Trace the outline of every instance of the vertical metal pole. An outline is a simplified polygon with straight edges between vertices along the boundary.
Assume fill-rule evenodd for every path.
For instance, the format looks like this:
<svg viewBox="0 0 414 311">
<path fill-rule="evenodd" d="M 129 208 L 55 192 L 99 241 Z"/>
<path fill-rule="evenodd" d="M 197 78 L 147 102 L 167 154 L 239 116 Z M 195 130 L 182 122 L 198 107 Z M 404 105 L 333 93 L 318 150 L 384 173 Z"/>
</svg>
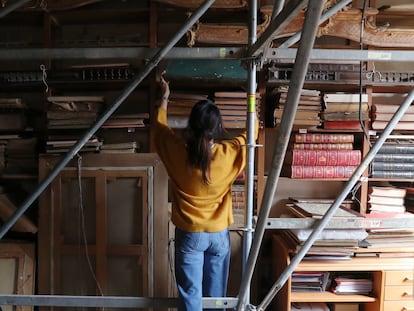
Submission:
<svg viewBox="0 0 414 311">
<path fill-rule="evenodd" d="M 2 239 L 6 233 L 16 222 L 59 173 L 67 164 L 79 151 L 90 138 L 125 100 L 160 61 L 180 39 L 205 12 L 212 4 L 215 0 L 206 0 L 191 16 L 189 19 L 177 33 L 148 63 L 146 67 L 141 71 L 130 85 L 126 87 L 119 97 L 115 101 L 103 114 L 75 145 L 71 148 L 64 158 L 60 161 L 47 177 L 42 181 L 34 192 L 8 220 L 1 228 L 0 233 L 0 239 Z"/>
<path fill-rule="evenodd" d="M 268 217 L 281 170 L 293 124 L 299 100 L 301 90 L 302 90 L 309 62 L 311 50 L 312 50 L 317 30 L 320 17 L 322 12 L 324 1 L 316 0 L 310 0 L 309 2 L 303 27 L 302 38 L 299 45 L 287 96 L 287 101 L 284 110 L 274 146 L 274 149 L 271 166 L 265 188 L 264 195 L 255 231 L 252 247 L 250 251 L 246 268 L 246 272 L 242 280 L 239 297 L 238 310 L 242 310 L 242 303 L 246 300 L 247 290 L 251 280 L 263 237 L 266 223 Z"/>
<path fill-rule="evenodd" d="M 247 150 L 246 179 L 246 199 L 245 222 L 245 229 L 243 239 L 243 255 L 242 270 L 245 271 L 247 259 L 249 254 L 253 237 L 253 216 L 254 186 L 255 139 L 254 135 L 255 131 L 256 107 L 256 92 L 257 88 L 256 83 L 256 67 L 255 60 L 249 60 L 248 67 L 248 83 L 247 106 Z M 249 46 L 255 42 L 257 35 L 257 0 L 250 0 L 249 7 L 250 20 L 249 21 L 249 38 L 248 40 Z M 246 293 L 246 304 L 250 299 L 250 293 Z"/>
</svg>

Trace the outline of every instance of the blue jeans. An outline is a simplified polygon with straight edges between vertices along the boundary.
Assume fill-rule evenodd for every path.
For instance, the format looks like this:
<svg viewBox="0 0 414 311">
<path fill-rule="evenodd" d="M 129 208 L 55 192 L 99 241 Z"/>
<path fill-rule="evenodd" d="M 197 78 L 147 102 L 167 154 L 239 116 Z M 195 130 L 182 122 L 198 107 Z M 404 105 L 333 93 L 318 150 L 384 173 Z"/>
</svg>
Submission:
<svg viewBox="0 0 414 311">
<path fill-rule="evenodd" d="M 218 232 L 186 232 L 176 228 L 175 233 L 175 273 L 179 296 L 179 311 L 202 311 L 202 297 L 226 297 L 230 257 L 230 239 L 228 229 Z M 214 311 L 220 309 L 210 309 Z"/>
</svg>

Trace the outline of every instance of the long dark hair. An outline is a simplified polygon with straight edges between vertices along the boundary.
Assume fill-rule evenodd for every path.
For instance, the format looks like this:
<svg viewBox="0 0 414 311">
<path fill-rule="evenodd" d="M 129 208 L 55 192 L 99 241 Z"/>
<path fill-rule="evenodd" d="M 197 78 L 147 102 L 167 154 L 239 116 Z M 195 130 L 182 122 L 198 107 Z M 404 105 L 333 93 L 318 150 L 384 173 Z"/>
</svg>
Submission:
<svg viewBox="0 0 414 311">
<path fill-rule="evenodd" d="M 193 106 L 186 131 L 186 141 L 187 145 L 188 164 L 192 167 L 201 169 L 202 173 L 202 180 L 204 184 L 209 184 L 210 170 L 210 164 L 213 158 L 211 150 L 211 142 L 215 140 L 221 140 L 223 136 L 223 130 L 221 113 L 215 103 L 207 99 L 198 102 Z"/>
</svg>

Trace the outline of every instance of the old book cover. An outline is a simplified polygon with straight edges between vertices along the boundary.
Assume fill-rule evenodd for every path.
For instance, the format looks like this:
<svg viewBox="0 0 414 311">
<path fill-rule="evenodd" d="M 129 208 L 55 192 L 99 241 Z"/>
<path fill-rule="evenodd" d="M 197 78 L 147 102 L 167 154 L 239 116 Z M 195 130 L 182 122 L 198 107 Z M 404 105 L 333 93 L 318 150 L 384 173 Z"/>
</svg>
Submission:
<svg viewBox="0 0 414 311">
<path fill-rule="evenodd" d="M 372 170 L 371 173 L 371 177 L 374 178 L 394 179 L 413 179 L 414 177 L 414 171 L 397 171 L 377 170 Z"/>
<path fill-rule="evenodd" d="M 396 162 L 378 162 L 376 161 L 371 163 L 371 169 L 374 171 L 397 171 L 414 170 L 414 162 L 400 162 L 402 163 Z"/>
<path fill-rule="evenodd" d="M 294 202 L 293 204 L 289 204 L 288 207 L 294 214 L 300 217 L 322 218 L 326 213 L 331 206 L 331 203 L 311 202 Z M 347 208 L 342 205 L 340 205 L 336 210 L 333 217 L 352 218 L 357 217 L 363 217 L 363 215 L 351 209 Z"/>
<path fill-rule="evenodd" d="M 368 94 L 344 93 L 327 93 L 323 94 L 323 101 L 326 103 L 359 103 L 360 101 L 364 103 L 368 103 Z"/>
<path fill-rule="evenodd" d="M 368 112 L 369 108 L 368 103 L 362 103 L 364 104 L 360 105 L 357 103 L 328 103 L 324 104 L 326 105 L 324 109 L 322 109 L 326 112 L 357 112 L 361 111 L 364 112 Z"/>
<path fill-rule="evenodd" d="M 361 160 L 361 154 L 360 150 L 310 150 L 295 149 L 288 151 L 285 162 L 294 165 L 310 165 L 321 166 L 328 165 L 337 166 L 335 165 L 344 166 L 356 166 L 360 164 Z"/>
<path fill-rule="evenodd" d="M 395 197 L 404 198 L 407 192 L 406 188 L 402 188 L 387 186 L 370 186 L 368 190 L 370 195 L 377 196 Z"/>
<path fill-rule="evenodd" d="M 340 133 L 334 134 L 336 133 L 295 133 L 294 136 L 294 142 L 299 143 L 353 143 L 354 141 L 354 135 L 352 134 Z"/>
<path fill-rule="evenodd" d="M 319 114 L 322 120 L 331 121 L 337 121 L 358 120 L 367 120 L 369 119 L 369 115 L 368 111 L 364 111 L 360 113 L 357 111 L 349 112 L 335 111 L 333 112 L 323 111 Z"/>
<path fill-rule="evenodd" d="M 360 122 L 355 120 L 347 120 L 349 121 L 344 120 L 342 121 L 324 121 L 323 123 L 323 127 L 324 129 L 337 130 L 361 130 L 362 128 Z"/>
<path fill-rule="evenodd" d="M 404 121 L 400 121 L 392 128 L 395 130 L 414 130 L 413 123 L 414 122 Z M 388 121 L 384 121 L 374 120 L 371 125 L 373 130 L 383 130 L 387 126 L 389 122 Z"/>
<path fill-rule="evenodd" d="M 398 154 L 388 153 L 390 154 L 382 153 L 377 153 L 374 157 L 373 162 L 386 162 L 405 163 L 414 163 L 414 158 L 412 154 Z"/>
<path fill-rule="evenodd" d="M 351 177 L 357 167 L 358 166 L 313 166 L 297 165 L 289 166 L 290 170 L 289 170 L 291 178 L 324 178 L 322 179 L 329 178 L 347 178 Z"/>
<path fill-rule="evenodd" d="M 351 143 L 294 143 L 291 145 L 293 149 L 314 150 L 352 150 L 353 148 L 353 144 Z"/>
<path fill-rule="evenodd" d="M 391 119 L 394 115 L 394 113 L 390 113 L 374 112 L 371 115 L 371 119 L 374 121 L 390 121 Z M 405 113 L 400 119 L 399 121 L 402 122 L 413 122 L 414 120 L 414 113 Z"/>
</svg>

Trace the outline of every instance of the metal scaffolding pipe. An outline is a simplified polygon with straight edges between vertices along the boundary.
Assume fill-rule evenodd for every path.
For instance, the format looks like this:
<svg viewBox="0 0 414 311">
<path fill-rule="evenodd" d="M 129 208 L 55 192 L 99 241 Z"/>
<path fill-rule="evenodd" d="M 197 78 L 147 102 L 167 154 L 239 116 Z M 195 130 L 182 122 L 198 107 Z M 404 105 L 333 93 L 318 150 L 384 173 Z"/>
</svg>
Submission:
<svg viewBox="0 0 414 311">
<path fill-rule="evenodd" d="M 263 198 L 255 231 L 252 247 L 248 259 L 246 272 L 242 280 L 239 296 L 240 301 L 237 310 L 243 310 L 242 302 L 245 301 L 262 241 L 266 224 L 267 217 L 268 217 L 282 166 L 294 120 L 299 100 L 300 95 L 304 82 L 310 57 L 309 56 L 315 39 L 319 21 L 323 7 L 323 1 L 317 0 L 311 0 L 309 3 L 304 24 L 304 29 L 292 75 L 292 79 L 290 83 L 285 107 L 275 142 L 271 166 L 266 184 Z"/>
<path fill-rule="evenodd" d="M 58 295 L 0 295 L 0 305 L 27 306 L 52 307 L 84 307 L 107 308 L 132 308 L 136 309 L 163 308 L 176 308 L 178 304 L 177 298 L 157 298 L 135 297 L 107 296 L 80 296 Z M 237 298 L 223 298 L 205 297 L 203 300 L 203 308 L 213 309 L 234 308 L 238 300 Z"/>
<path fill-rule="evenodd" d="M 67 164 L 79 151 L 91 137 L 124 101 L 134 90 L 151 71 L 163 58 L 168 52 L 204 13 L 212 4 L 215 0 L 206 0 L 195 12 L 171 40 L 149 61 L 147 65 L 128 87 L 126 87 L 119 97 L 115 100 L 114 104 L 107 109 L 103 114 L 84 135 L 69 151 L 66 155 L 57 165 L 44 180 L 40 183 L 38 187 L 29 198 L 25 200 L 21 206 L 7 221 L 0 230 L 0 239 L 2 239 L 7 232 L 46 188 Z"/>
<path fill-rule="evenodd" d="M 0 18 L 2 18 L 8 14 L 22 6 L 26 3 L 30 1 L 31 0 L 17 0 L 15 1 L 10 1 L 7 3 L 6 4 L 4 8 L 0 9 Z"/>
<path fill-rule="evenodd" d="M 247 146 L 246 183 L 245 188 L 246 192 L 245 219 L 245 228 L 243 237 L 242 260 L 242 268 L 243 274 L 246 269 L 246 264 L 253 238 L 253 225 L 254 181 L 255 148 L 255 139 L 254 135 L 255 131 L 256 107 L 256 91 L 257 87 L 256 76 L 256 65 L 253 59 L 248 61 L 248 82 L 247 103 Z M 249 36 L 248 40 L 249 46 L 255 42 L 257 37 L 257 18 L 256 14 L 257 8 L 257 0 L 250 0 L 249 7 L 250 20 L 249 23 Z M 246 296 L 246 301 L 243 303 L 249 303 L 250 299 L 250 292 Z"/>
</svg>

